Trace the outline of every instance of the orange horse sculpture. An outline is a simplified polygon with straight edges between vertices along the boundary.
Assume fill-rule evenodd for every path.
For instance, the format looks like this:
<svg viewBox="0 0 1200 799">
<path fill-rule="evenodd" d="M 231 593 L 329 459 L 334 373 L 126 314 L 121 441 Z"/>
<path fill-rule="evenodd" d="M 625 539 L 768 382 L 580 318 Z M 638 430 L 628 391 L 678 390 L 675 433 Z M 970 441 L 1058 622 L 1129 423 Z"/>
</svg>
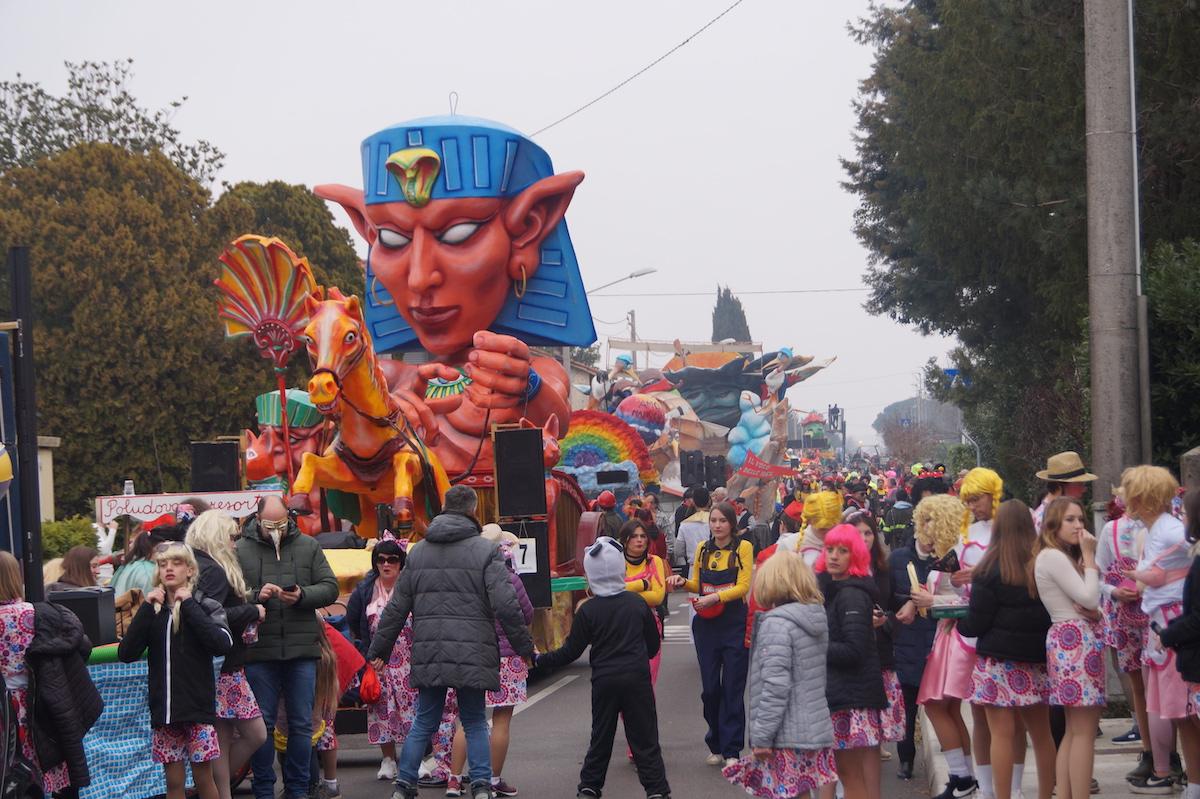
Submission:
<svg viewBox="0 0 1200 799">
<path fill-rule="evenodd" d="M 324 299 L 319 292 L 305 301 L 309 321 L 302 334 L 315 370 L 308 384 L 309 396 L 322 414 L 340 416 L 339 434 L 325 454 L 305 453 L 293 486 L 289 507 L 302 512 L 312 512 L 310 491 L 321 486 L 358 494 L 362 517 L 357 529 L 364 538 L 374 538 L 377 533 L 375 506 L 389 504 L 399 528 L 423 521 L 417 509 L 438 511 L 450 481 L 436 456 L 417 437 L 388 388 L 374 351 L 357 296 L 346 297 L 336 288 L 331 288 Z M 414 531 L 423 534 L 423 523 Z"/>
</svg>

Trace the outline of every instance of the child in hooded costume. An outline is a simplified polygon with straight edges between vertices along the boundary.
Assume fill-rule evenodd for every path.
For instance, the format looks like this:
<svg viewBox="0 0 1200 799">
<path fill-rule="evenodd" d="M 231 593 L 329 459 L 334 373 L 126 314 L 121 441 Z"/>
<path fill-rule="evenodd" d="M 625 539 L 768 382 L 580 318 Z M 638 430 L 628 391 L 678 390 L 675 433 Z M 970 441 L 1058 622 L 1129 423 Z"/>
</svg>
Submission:
<svg viewBox="0 0 1200 799">
<path fill-rule="evenodd" d="M 638 594 L 626 591 L 625 580 L 626 564 L 622 547 L 613 538 L 601 537 L 586 551 L 584 566 L 592 598 L 578 607 L 569 635 L 561 648 L 537 657 L 537 665 L 555 668 L 575 661 L 590 644 L 592 675 L 592 729 L 590 743 L 581 771 L 577 797 L 599 797 L 606 779 L 618 717 L 623 716 L 625 731 L 641 783 L 649 799 L 666 799 L 670 793 L 659 743 L 656 707 L 650 677 L 649 660 L 661 646 L 653 612 Z"/>
</svg>

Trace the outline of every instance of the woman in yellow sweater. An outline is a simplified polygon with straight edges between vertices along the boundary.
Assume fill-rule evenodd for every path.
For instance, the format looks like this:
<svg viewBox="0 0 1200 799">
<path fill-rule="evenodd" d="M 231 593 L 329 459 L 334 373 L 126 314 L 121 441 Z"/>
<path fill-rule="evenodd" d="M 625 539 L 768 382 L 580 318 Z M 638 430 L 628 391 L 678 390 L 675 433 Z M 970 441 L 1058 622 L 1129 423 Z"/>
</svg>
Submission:
<svg viewBox="0 0 1200 799">
<path fill-rule="evenodd" d="M 754 559 L 752 543 L 735 538 L 736 511 L 729 503 L 720 503 L 711 510 L 709 516 L 710 538 L 698 545 L 690 578 L 686 581 L 676 575 L 667 579 L 671 589 L 685 589 L 700 596 L 692 601 L 697 614 L 692 622 L 692 631 L 701 674 L 703 714 L 708 727 L 705 740 L 710 752 L 707 761 L 710 765 L 729 765 L 736 761 L 744 744 L 745 730 L 744 693 L 749 659 L 744 640 L 747 611 L 746 597 L 750 587 Z"/>
<path fill-rule="evenodd" d="M 661 640 L 662 634 L 662 620 L 657 611 L 665 599 L 667 574 L 665 565 L 661 558 L 649 553 L 649 536 L 639 520 L 631 519 L 623 524 L 618 534 L 618 539 L 624 548 L 626 564 L 626 591 L 638 593 L 655 612 Z M 656 683 L 661 660 L 661 648 L 650 661 L 651 679 L 652 686 Z"/>
</svg>

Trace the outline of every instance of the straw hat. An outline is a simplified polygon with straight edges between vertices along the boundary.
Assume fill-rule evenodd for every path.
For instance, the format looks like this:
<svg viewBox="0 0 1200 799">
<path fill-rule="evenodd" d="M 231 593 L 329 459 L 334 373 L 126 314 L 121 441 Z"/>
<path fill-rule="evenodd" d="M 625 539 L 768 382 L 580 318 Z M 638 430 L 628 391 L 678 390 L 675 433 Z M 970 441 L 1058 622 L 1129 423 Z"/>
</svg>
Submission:
<svg viewBox="0 0 1200 799">
<path fill-rule="evenodd" d="M 1052 455 L 1047 462 L 1047 468 L 1036 473 L 1037 478 L 1045 481 L 1060 482 L 1090 482 L 1098 479 L 1096 475 L 1089 473 L 1077 452 L 1068 451 Z"/>
</svg>

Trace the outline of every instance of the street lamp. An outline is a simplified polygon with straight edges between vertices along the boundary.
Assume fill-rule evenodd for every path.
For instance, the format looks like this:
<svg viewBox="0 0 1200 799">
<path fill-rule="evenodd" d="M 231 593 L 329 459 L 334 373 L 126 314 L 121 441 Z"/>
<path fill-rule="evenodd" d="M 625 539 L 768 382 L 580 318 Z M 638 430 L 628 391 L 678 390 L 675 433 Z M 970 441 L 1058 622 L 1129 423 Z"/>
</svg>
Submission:
<svg viewBox="0 0 1200 799">
<path fill-rule="evenodd" d="M 627 280 L 649 275 L 657 272 L 657 268 L 643 268 L 634 271 L 627 275 L 592 289 L 585 293 L 589 295 L 595 292 L 612 286 Z M 627 315 L 630 323 L 630 334 L 631 340 L 636 341 L 636 321 L 635 310 L 630 310 Z M 637 370 L 636 351 L 633 351 L 633 368 Z M 567 363 L 567 356 L 564 354 L 564 363 Z"/>
<path fill-rule="evenodd" d="M 592 294 L 597 291 L 610 287 L 626 280 L 641 277 L 658 272 L 656 268 L 643 268 L 638 270 L 634 271 L 627 275 L 587 291 L 586 294 Z"/>
</svg>

